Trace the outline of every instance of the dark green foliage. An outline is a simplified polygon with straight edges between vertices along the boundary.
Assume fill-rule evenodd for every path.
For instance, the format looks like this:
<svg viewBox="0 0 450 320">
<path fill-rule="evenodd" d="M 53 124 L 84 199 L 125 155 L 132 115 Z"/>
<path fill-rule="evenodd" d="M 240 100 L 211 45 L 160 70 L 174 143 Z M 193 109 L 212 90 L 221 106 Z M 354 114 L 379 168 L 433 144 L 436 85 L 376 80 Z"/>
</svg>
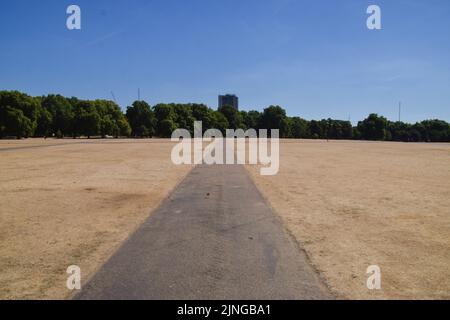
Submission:
<svg viewBox="0 0 450 320">
<path fill-rule="evenodd" d="M 124 115 L 122 115 L 122 117 L 116 122 L 118 127 L 119 136 L 126 137 L 130 137 L 132 133 L 132 130 L 130 125 L 128 121 Z"/>
<path fill-rule="evenodd" d="M 291 137 L 297 139 L 305 139 L 310 138 L 311 135 L 308 124 L 308 121 L 298 117 L 294 117 L 290 119 L 291 133 Z"/>
<path fill-rule="evenodd" d="M 14 136 L 19 138 L 32 136 L 36 130 L 38 114 L 40 107 L 40 100 L 19 92 L 17 91 L 0 91 L 0 137 L 10 136 Z"/>
<path fill-rule="evenodd" d="M 46 137 L 50 135 L 52 130 L 53 117 L 49 110 L 45 109 L 41 105 L 38 110 L 37 123 L 36 131 L 35 132 L 35 136 L 42 137 Z"/>
<path fill-rule="evenodd" d="M 103 138 L 107 136 L 112 136 L 116 137 L 120 135 L 119 132 L 119 128 L 117 124 L 113 119 L 111 115 L 105 115 L 100 121 L 100 131 L 101 135 Z"/>
<path fill-rule="evenodd" d="M 329 120 L 322 120 L 322 123 L 325 128 L 325 135 L 327 139 L 334 139 L 338 140 L 343 139 L 352 139 L 353 137 L 353 128 L 351 122 L 347 121 L 337 120 L 327 119 Z"/>
<path fill-rule="evenodd" d="M 126 115 L 131 128 L 131 134 L 135 137 L 152 137 L 155 132 L 155 122 L 156 124 L 155 116 L 149 104 L 144 101 L 135 101 L 132 106 L 127 108 Z"/>
<path fill-rule="evenodd" d="M 216 111 L 215 110 L 212 114 L 213 121 L 212 128 L 214 128 L 221 131 L 224 136 L 226 135 L 226 130 L 230 128 L 228 121 L 224 114 L 220 112 Z"/>
<path fill-rule="evenodd" d="M 241 115 L 246 129 L 252 128 L 253 129 L 259 129 L 259 126 L 261 122 L 261 118 L 262 116 L 260 112 L 252 110 L 252 111 L 247 112 L 245 111 L 241 111 Z"/>
<path fill-rule="evenodd" d="M 174 104 L 173 108 L 175 115 L 173 120 L 173 124 L 178 128 L 182 128 L 186 129 L 192 133 L 193 133 L 194 127 L 193 128 L 195 119 L 193 116 L 193 107 L 192 105 L 188 105 Z"/>
<path fill-rule="evenodd" d="M 429 142 L 445 142 L 450 140 L 450 128 L 448 123 L 444 121 L 438 120 L 427 120 L 422 122 L 421 123 L 421 127 L 422 131 L 421 134 L 424 141 Z"/>
<path fill-rule="evenodd" d="M 380 141 L 386 140 L 387 136 L 387 127 L 388 123 L 387 119 L 383 117 L 376 114 L 370 114 L 368 118 L 358 123 L 358 129 L 361 134 L 361 138 L 365 140 L 369 140 Z"/>
<path fill-rule="evenodd" d="M 390 132 L 391 140 L 394 141 L 413 141 L 411 131 L 412 131 L 411 127 L 413 127 L 409 124 L 408 124 L 401 122 L 388 122 L 388 131 Z"/>
<path fill-rule="evenodd" d="M 309 124 L 310 137 L 314 139 L 324 138 L 325 136 L 325 132 L 323 127 L 322 129 L 321 123 L 315 120 L 311 120 Z"/>
<path fill-rule="evenodd" d="M 268 130 L 275 129 L 280 129 L 280 138 L 286 138 L 290 137 L 290 130 L 288 118 L 284 109 L 279 106 L 271 106 L 266 108 L 263 113 L 260 119 L 259 128 Z"/>
<path fill-rule="evenodd" d="M 24 94 L 14 91 L 0 91 L 0 136 L 8 136 L 27 137 L 31 136 L 40 137 L 54 136 L 60 138 L 71 136 L 74 137 L 83 136 L 90 137 L 100 135 L 105 136 L 109 135 L 114 136 L 130 136 L 130 130 L 129 124 L 119 106 L 113 102 L 104 100 L 87 101 L 74 98 L 66 98 L 60 95 L 51 95 L 34 98 Z"/>
<path fill-rule="evenodd" d="M 201 104 L 192 104 L 192 115 L 194 119 L 198 121 L 202 121 L 202 126 L 203 132 L 211 128 L 215 128 L 221 130 L 223 125 L 226 124 L 226 129 L 230 128 L 229 127 L 228 122 L 223 114 L 216 112 L 209 108 L 205 105 Z"/>
<path fill-rule="evenodd" d="M 217 110 L 224 115 L 228 122 L 229 128 L 227 129 L 239 129 L 244 127 L 244 122 L 242 116 L 242 114 L 235 108 L 234 107 L 225 105 Z"/>
<path fill-rule="evenodd" d="M 156 127 L 156 135 L 160 137 L 171 137 L 171 132 L 168 136 L 167 132 L 168 128 L 175 125 L 176 114 L 174 105 L 168 104 L 159 104 L 155 106 L 154 105 L 153 109 L 156 119 L 157 124 Z"/>
<path fill-rule="evenodd" d="M 2 108 L 2 112 L 1 116 L 2 122 L 1 128 L 2 128 L 1 136 L 13 136 L 19 138 L 25 137 L 26 138 L 32 135 L 33 130 L 33 126 L 31 120 L 25 116 L 22 110 L 7 106 L 4 108 Z"/>
<path fill-rule="evenodd" d="M 86 136 L 89 138 L 92 136 L 98 135 L 100 132 L 101 118 L 97 110 L 93 107 L 93 103 L 89 101 L 78 101 L 74 107 L 73 133 L 73 137 L 80 136 Z"/>
<path fill-rule="evenodd" d="M 0 108 L 8 106 L 14 109 L 21 110 L 24 116 L 28 118 L 34 126 L 36 123 L 38 110 L 41 103 L 39 98 L 35 98 L 19 92 L 17 91 L 0 91 Z"/>
<path fill-rule="evenodd" d="M 288 117 L 285 110 L 279 106 L 270 106 L 261 113 L 257 111 L 239 111 L 229 106 L 225 106 L 216 111 L 203 104 L 159 104 L 152 107 L 144 101 L 136 101 L 128 108 L 125 116 L 117 104 L 111 101 L 103 100 L 88 101 L 75 98 L 66 98 L 60 95 L 51 95 L 40 97 L 32 97 L 17 91 L 0 91 L 0 137 L 34 137 L 54 136 L 59 138 L 68 137 L 120 136 L 151 137 L 155 136 L 169 138 L 175 129 L 186 129 L 193 134 L 195 121 L 202 121 L 203 133 L 210 128 L 219 129 L 224 135 L 227 129 L 280 129 L 280 138 L 311 139 L 352 139 L 415 142 L 450 142 L 450 127 L 447 122 L 440 120 L 427 120 L 413 125 L 401 122 L 391 122 L 383 117 L 373 113 L 355 127 L 348 121 L 328 119 L 310 121 L 297 117 Z"/>
<path fill-rule="evenodd" d="M 59 132 L 64 135 L 71 136 L 73 135 L 73 127 L 74 115 L 73 106 L 79 101 L 75 98 L 68 99 L 59 95 L 49 95 L 41 99 L 42 108 L 46 110 L 51 114 L 52 118 L 52 122 L 50 130 L 50 133 L 55 133 L 55 134 Z"/>
<path fill-rule="evenodd" d="M 172 119 L 168 118 L 163 120 L 159 123 L 158 129 L 159 127 L 159 136 L 163 138 L 170 138 L 173 132 L 178 128 L 174 121 Z"/>
</svg>

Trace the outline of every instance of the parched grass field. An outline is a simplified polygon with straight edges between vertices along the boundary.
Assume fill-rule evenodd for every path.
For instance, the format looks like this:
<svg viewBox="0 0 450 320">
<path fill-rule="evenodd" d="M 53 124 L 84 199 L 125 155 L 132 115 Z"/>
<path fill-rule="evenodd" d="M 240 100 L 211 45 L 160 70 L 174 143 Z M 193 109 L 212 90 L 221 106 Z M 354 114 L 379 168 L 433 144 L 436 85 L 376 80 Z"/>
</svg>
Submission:
<svg viewBox="0 0 450 320">
<path fill-rule="evenodd" d="M 367 299 L 446 299 L 450 298 L 450 144 L 415 144 L 330 141 L 281 141 L 280 173 L 275 176 L 260 176 L 257 166 L 247 166 L 251 176 L 291 234 L 295 237 L 327 284 L 339 298 Z M 30 140 L 0 142 L 0 299 L 64 299 L 70 295 L 66 287 L 66 268 L 71 265 L 80 265 L 84 281 L 98 269 L 115 250 L 149 215 L 190 170 L 192 166 L 174 166 L 170 158 L 173 143 L 163 140 L 62 140 Z M 369 291 L 366 286 L 368 265 L 379 265 L 382 273 L 382 291 Z"/>
<path fill-rule="evenodd" d="M 450 299 L 450 144 L 416 144 L 336 141 L 283 141 L 280 146 L 280 173 L 275 176 L 260 176 L 258 167 L 247 167 L 259 188 L 290 232 L 305 250 L 312 263 L 338 297 L 349 299 Z M 382 288 L 379 292 L 367 290 L 367 268 L 371 265 L 378 265 L 381 269 Z"/>
<path fill-rule="evenodd" d="M 81 266 L 83 281 L 88 278 L 140 224 L 190 170 L 189 166 L 174 166 L 170 158 L 172 142 L 157 140 L 130 141 L 41 140 L 32 139 L 20 141 L 0 141 L 0 299 L 64 299 L 70 294 L 66 287 L 66 268 L 71 265 Z"/>
</svg>

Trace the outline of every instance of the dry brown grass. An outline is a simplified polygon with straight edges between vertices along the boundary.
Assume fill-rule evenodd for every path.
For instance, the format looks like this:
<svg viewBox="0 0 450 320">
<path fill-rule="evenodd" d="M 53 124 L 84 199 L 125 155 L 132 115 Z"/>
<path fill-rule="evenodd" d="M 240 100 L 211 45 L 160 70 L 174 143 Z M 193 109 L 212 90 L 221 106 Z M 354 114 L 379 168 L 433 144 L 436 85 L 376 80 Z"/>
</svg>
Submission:
<svg viewBox="0 0 450 320">
<path fill-rule="evenodd" d="M 412 144 L 356 142 L 282 141 L 281 146 L 280 173 L 271 177 L 260 177 L 258 167 L 248 167 L 256 184 L 282 219 L 286 226 L 307 252 L 314 266 L 321 272 L 331 289 L 341 298 L 358 299 L 450 299 L 450 144 Z M 382 291 L 369 291 L 366 286 L 366 270 L 369 265 L 380 265 L 382 273 Z"/>
<path fill-rule="evenodd" d="M 33 140 L 19 141 L 0 141 L 0 299 L 59 299 L 67 297 L 69 293 L 66 287 L 67 267 L 74 264 L 81 266 L 84 281 L 106 260 L 119 244 L 138 226 L 189 171 L 189 166 L 173 166 L 170 156 L 173 143 L 157 140 L 129 141 Z M 22 148 L 17 150 L 1 151 L 8 148 Z M 39 146 L 39 148 L 27 148 L 31 146 Z"/>
<path fill-rule="evenodd" d="M 312 262 L 334 292 L 341 298 L 414 299 L 450 299 L 450 144 L 410 144 L 353 142 L 283 141 L 281 145 L 281 170 L 276 177 L 261 177 L 257 167 L 247 167 L 257 185 L 283 220 L 286 227 L 306 250 Z M 84 280 L 95 271 L 189 171 L 190 167 L 172 165 L 170 158 L 172 143 L 161 140 L 129 141 L 33 140 L 0 142 L 0 299 L 33 299 L 66 298 L 69 293 L 65 286 L 67 266 L 74 264 L 81 266 Z M 366 268 L 374 263 L 382 268 L 382 291 L 373 292 L 366 289 Z"/>
</svg>

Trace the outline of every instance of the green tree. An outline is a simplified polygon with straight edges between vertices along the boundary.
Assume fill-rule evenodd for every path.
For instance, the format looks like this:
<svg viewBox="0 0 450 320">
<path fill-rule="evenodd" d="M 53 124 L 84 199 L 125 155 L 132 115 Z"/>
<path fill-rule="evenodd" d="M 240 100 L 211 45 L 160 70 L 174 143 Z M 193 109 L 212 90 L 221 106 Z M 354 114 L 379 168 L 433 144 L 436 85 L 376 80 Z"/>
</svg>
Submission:
<svg viewBox="0 0 450 320">
<path fill-rule="evenodd" d="M 388 122 L 387 130 L 389 131 L 391 139 L 389 140 L 398 141 L 402 141 L 406 142 L 411 141 L 412 137 L 411 136 L 412 126 L 409 124 L 402 122 Z"/>
<path fill-rule="evenodd" d="M 184 129 L 188 130 L 189 132 L 193 133 L 195 119 L 193 116 L 193 105 L 191 104 L 176 104 L 174 105 L 173 106 L 175 115 L 174 118 L 174 123 L 176 124 L 177 128 Z"/>
<path fill-rule="evenodd" d="M 175 122 L 176 116 L 175 109 L 173 104 L 159 104 L 155 105 L 153 109 L 157 123 L 156 126 L 156 135 L 160 137 L 168 137 L 167 132 L 169 126 L 170 128 L 173 124 L 176 128 L 177 124 Z"/>
<path fill-rule="evenodd" d="M 222 125 L 223 123 L 223 118 L 217 115 L 216 112 L 209 108 L 205 105 L 201 104 L 193 104 L 192 107 L 192 116 L 193 116 L 195 120 L 203 122 L 202 123 L 203 134 L 206 130 L 210 129 L 214 129 L 213 128 L 221 130 L 217 125 L 217 121 L 219 121 Z M 228 121 L 227 124 L 228 126 Z"/>
<path fill-rule="evenodd" d="M 310 137 L 309 125 L 308 121 L 298 117 L 292 117 L 291 120 L 290 124 L 291 128 L 291 134 L 293 138 L 298 139 L 305 139 Z"/>
<path fill-rule="evenodd" d="M 73 133 L 74 137 L 81 135 L 87 136 L 89 139 L 93 136 L 98 135 L 100 132 L 101 118 L 98 113 L 93 102 L 80 100 L 76 104 L 74 112 L 75 116 L 74 115 L 73 129 L 74 127 Z"/>
<path fill-rule="evenodd" d="M 169 138 L 171 137 L 173 132 L 177 129 L 177 126 L 172 119 L 168 118 L 160 122 L 158 127 L 159 129 L 159 136 L 163 138 Z"/>
<path fill-rule="evenodd" d="M 32 135 L 33 131 L 33 126 L 31 120 L 25 116 L 22 110 L 13 108 L 8 106 L 4 107 L 6 108 L 2 108 L 1 116 L 3 124 L 1 125 L 3 129 L 2 136 L 14 136 L 18 138 L 28 137 Z"/>
<path fill-rule="evenodd" d="M 362 138 L 361 139 L 361 134 L 358 128 L 359 127 L 353 127 L 352 131 L 352 135 L 354 140 L 361 140 Z"/>
<path fill-rule="evenodd" d="M 130 125 L 128 122 L 128 121 L 125 116 L 121 115 L 123 116 L 117 121 L 117 125 L 119 130 L 118 136 L 130 137 L 132 133 L 132 130 Z"/>
<path fill-rule="evenodd" d="M 169 119 L 174 120 L 176 115 L 175 112 L 173 105 L 167 104 L 158 104 L 153 107 L 153 110 L 156 118 L 158 122 L 161 122 L 167 119 Z"/>
<path fill-rule="evenodd" d="M 146 138 L 152 137 L 151 136 L 151 134 L 149 130 L 146 126 L 142 125 L 136 129 L 135 133 L 135 137 Z"/>
<path fill-rule="evenodd" d="M 290 133 L 289 130 L 290 130 L 287 116 L 285 110 L 279 106 L 270 106 L 264 110 L 263 115 L 262 113 L 260 128 L 269 130 L 274 129 L 280 129 L 280 138 L 284 138 L 289 137 Z M 270 130 L 269 133 L 270 135 Z"/>
<path fill-rule="evenodd" d="M 99 133 L 100 125 L 100 117 L 96 111 L 92 110 L 92 111 L 82 113 L 79 119 L 81 126 L 81 134 L 85 135 L 86 136 L 90 139 L 91 137 L 96 135 Z"/>
<path fill-rule="evenodd" d="M 426 120 L 421 122 L 421 126 L 425 132 L 421 135 L 426 138 L 426 141 L 431 142 L 446 142 L 450 140 L 450 128 L 448 123 L 444 121 L 440 120 Z"/>
<path fill-rule="evenodd" d="M 223 113 L 217 111 L 213 111 L 212 114 L 212 119 L 213 117 L 212 124 L 212 128 L 216 129 L 222 132 L 222 133 L 225 137 L 226 131 L 226 130 L 230 128 L 230 126 L 227 119 Z"/>
<path fill-rule="evenodd" d="M 240 129 L 244 127 L 245 126 L 242 117 L 241 113 L 235 108 L 231 106 L 226 105 L 221 107 L 218 111 L 223 114 L 226 118 L 230 127 L 229 129 Z"/>
<path fill-rule="evenodd" d="M 70 101 L 64 97 L 60 95 L 49 95 L 41 98 L 42 108 L 46 110 L 50 113 L 52 118 L 52 122 L 49 134 L 53 133 L 55 134 L 59 131 L 62 136 L 68 136 L 73 135 L 73 128 L 74 114 L 73 109 L 78 100 L 73 97 Z"/>
<path fill-rule="evenodd" d="M 355 127 L 348 121 L 328 119 L 307 121 L 298 117 L 287 117 L 285 110 L 278 106 L 270 106 L 261 113 L 257 111 L 239 111 L 229 106 L 222 107 L 219 111 L 215 111 L 203 104 L 159 104 L 152 109 L 145 101 L 137 101 L 127 108 L 126 117 L 119 106 L 112 101 L 104 100 L 87 101 L 50 94 L 42 97 L 33 97 L 17 91 L 0 91 L 0 137 L 11 136 L 21 137 L 44 136 L 55 134 L 59 137 L 84 135 L 88 137 L 96 135 L 130 136 L 151 137 L 155 134 L 164 137 L 169 137 L 175 128 L 186 128 L 192 133 L 194 120 L 203 121 L 203 131 L 213 128 L 220 129 L 223 133 L 227 128 L 238 129 L 280 129 L 280 138 L 308 138 L 384 140 L 424 142 L 450 142 L 450 125 L 444 120 L 428 120 L 413 124 L 398 122 L 390 122 L 384 117 L 372 114 Z"/>
<path fill-rule="evenodd" d="M 325 136 L 325 131 L 323 127 L 322 129 L 322 125 L 321 122 L 315 120 L 311 120 L 309 124 L 309 130 L 311 134 L 311 138 L 316 139 L 324 138 Z"/>
<path fill-rule="evenodd" d="M 37 125 L 36 129 L 35 136 L 46 137 L 50 135 L 51 134 L 53 121 L 52 114 L 46 109 L 42 107 L 40 107 L 38 113 L 37 121 Z"/>
<path fill-rule="evenodd" d="M 361 134 L 361 138 L 365 140 L 379 140 L 381 141 L 386 139 L 387 133 L 387 125 L 388 121 L 385 117 L 379 116 L 376 114 L 371 114 L 368 118 L 358 123 L 358 129 Z"/>
<path fill-rule="evenodd" d="M 325 134 L 324 138 L 331 139 L 351 139 L 353 136 L 353 130 L 352 125 L 350 121 L 346 121 L 329 119 L 327 120 L 322 120 L 321 124 L 324 129 L 323 130 Z"/>
<path fill-rule="evenodd" d="M 155 132 L 155 128 L 156 122 L 155 116 L 149 104 L 144 101 L 135 101 L 132 106 L 127 108 L 126 117 L 131 127 L 133 137 L 152 137 Z"/>
<path fill-rule="evenodd" d="M 247 112 L 243 112 L 241 113 L 244 123 L 245 128 L 248 129 L 255 129 L 255 130 L 259 129 L 259 126 L 261 122 L 261 118 L 262 116 L 260 112 L 254 110 Z"/>
<path fill-rule="evenodd" d="M 342 121 L 342 138 L 345 139 L 353 139 L 353 127 L 351 122 L 349 121 Z"/>
<path fill-rule="evenodd" d="M 20 110 L 22 114 L 26 119 L 24 120 L 27 124 L 26 136 L 31 136 L 34 134 L 37 124 L 38 109 L 40 108 L 40 99 L 32 97 L 23 93 L 16 91 L 0 91 L 0 115 L 6 114 L 6 109 L 7 107 L 11 108 L 15 110 Z M 0 125 L 5 127 L 4 131 L 9 127 L 6 123 L 6 118 L 1 125 L 2 121 L 0 119 Z M 8 113 L 12 113 L 9 108 Z"/>
<path fill-rule="evenodd" d="M 107 136 L 118 136 L 119 134 L 119 130 L 118 126 L 114 120 L 111 115 L 107 115 L 100 119 L 100 132 L 103 138 Z"/>
</svg>

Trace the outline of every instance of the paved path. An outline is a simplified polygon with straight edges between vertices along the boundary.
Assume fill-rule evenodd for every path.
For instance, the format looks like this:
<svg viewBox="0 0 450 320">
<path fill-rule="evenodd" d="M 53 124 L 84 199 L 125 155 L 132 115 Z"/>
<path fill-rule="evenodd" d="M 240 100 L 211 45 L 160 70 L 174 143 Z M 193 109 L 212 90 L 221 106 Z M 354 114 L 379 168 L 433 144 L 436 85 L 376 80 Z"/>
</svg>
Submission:
<svg viewBox="0 0 450 320">
<path fill-rule="evenodd" d="M 332 298 L 308 263 L 305 255 L 286 232 L 257 189 L 242 166 L 200 166 L 195 168 L 170 196 L 100 270 L 74 299 L 181 299 L 185 300 L 200 299 L 320 299 Z"/>
</svg>

